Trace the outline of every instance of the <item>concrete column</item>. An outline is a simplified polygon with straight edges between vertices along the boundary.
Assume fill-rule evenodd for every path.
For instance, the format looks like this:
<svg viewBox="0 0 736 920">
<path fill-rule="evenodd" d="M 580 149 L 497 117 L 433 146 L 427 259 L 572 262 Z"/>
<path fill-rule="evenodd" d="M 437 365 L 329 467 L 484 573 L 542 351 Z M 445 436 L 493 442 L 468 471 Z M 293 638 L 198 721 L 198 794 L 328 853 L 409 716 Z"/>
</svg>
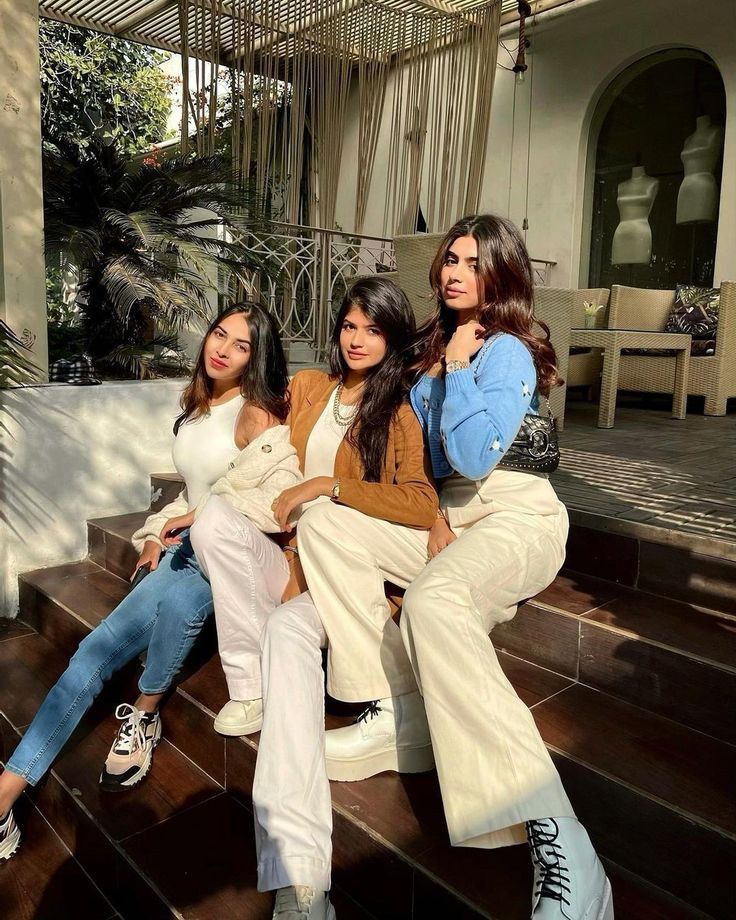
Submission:
<svg viewBox="0 0 736 920">
<path fill-rule="evenodd" d="M 15 0 L 0 3 L 0 316 L 32 348 L 34 360 L 45 374 L 48 362 L 43 220 L 40 107 L 40 77 L 37 0 Z"/>
</svg>

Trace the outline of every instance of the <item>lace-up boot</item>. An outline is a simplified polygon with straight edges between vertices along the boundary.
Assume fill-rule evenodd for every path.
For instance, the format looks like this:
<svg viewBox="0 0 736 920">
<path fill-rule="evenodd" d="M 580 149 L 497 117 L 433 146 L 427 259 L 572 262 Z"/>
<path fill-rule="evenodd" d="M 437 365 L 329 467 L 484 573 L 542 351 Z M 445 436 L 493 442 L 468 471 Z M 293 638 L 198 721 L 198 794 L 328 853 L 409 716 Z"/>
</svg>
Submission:
<svg viewBox="0 0 736 920">
<path fill-rule="evenodd" d="M 326 760 L 328 777 L 332 780 L 345 781 L 361 780 L 387 770 L 408 773 L 424 772 L 433 768 L 434 762 L 428 724 L 422 699 L 418 692 L 371 702 L 353 724 L 326 732 Z"/>
<path fill-rule="evenodd" d="M 261 698 L 250 700 L 230 700 L 222 707 L 214 721 L 214 728 L 219 734 L 227 736 L 240 736 L 252 734 L 261 730 L 263 718 L 263 704 Z"/>
<path fill-rule="evenodd" d="M 122 722 L 107 758 L 99 781 L 103 788 L 113 791 L 134 786 L 145 777 L 151 766 L 154 749 L 161 739 L 161 721 L 158 713 L 146 713 L 128 704 L 122 704 L 117 707 L 115 714 Z"/>
<path fill-rule="evenodd" d="M 272 920 L 335 920 L 335 911 L 329 900 L 329 892 L 318 892 L 314 888 L 305 886 L 291 886 L 277 890 Z"/>
<path fill-rule="evenodd" d="M 13 856 L 17 850 L 20 844 L 20 832 L 14 818 L 12 808 L 4 818 L 0 819 L 0 861 L 6 860 Z"/>
<path fill-rule="evenodd" d="M 533 920 L 614 920 L 611 886 L 584 827 L 575 818 L 547 818 L 527 822 L 526 826 L 534 869 L 534 892 L 532 914 Z"/>
</svg>

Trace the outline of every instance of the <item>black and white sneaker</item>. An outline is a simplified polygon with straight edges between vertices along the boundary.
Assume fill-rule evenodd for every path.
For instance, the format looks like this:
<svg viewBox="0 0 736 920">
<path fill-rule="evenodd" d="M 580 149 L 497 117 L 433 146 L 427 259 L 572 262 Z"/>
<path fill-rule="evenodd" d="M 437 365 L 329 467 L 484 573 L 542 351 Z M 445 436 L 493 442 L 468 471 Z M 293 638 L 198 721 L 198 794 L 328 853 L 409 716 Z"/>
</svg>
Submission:
<svg viewBox="0 0 736 920">
<path fill-rule="evenodd" d="M 16 823 L 11 809 L 5 817 L 0 822 L 0 860 L 7 860 L 15 854 L 19 846 L 21 837 L 19 828 Z"/>
<path fill-rule="evenodd" d="M 151 766 L 154 749 L 161 739 L 161 720 L 158 713 L 145 713 L 128 704 L 122 704 L 117 707 L 115 714 L 122 722 L 107 758 L 100 779 L 100 784 L 104 789 L 113 791 L 137 785 L 147 774 Z"/>
</svg>

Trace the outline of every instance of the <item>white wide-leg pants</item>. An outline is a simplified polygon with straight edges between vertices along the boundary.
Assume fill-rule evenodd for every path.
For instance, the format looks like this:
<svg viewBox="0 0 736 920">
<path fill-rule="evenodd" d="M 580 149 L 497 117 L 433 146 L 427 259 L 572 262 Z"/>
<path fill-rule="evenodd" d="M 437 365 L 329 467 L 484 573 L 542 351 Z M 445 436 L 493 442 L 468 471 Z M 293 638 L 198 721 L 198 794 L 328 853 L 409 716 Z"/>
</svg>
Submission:
<svg viewBox="0 0 736 920">
<path fill-rule="evenodd" d="M 278 608 L 269 616 L 262 635 L 262 662 L 264 715 L 253 787 L 253 796 L 258 862 L 258 888 L 263 891 L 294 885 L 306 885 L 325 891 L 331 888 L 332 826 L 331 795 L 325 767 L 324 736 L 324 684 L 321 649 L 326 643 L 325 633 L 309 594 L 305 593 Z"/>
<path fill-rule="evenodd" d="M 236 510 L 219 496 L 211 496 L 202 512 L 191 528 L 190 538 L 201 568 L 210 581 L 212 587 L 220 657 L 231 700 L 248 700 L 261 698 L 260 642 L 262 629 L 268 617 L 280 602 L 289 577 L 288 564 L 280 547 L 266 535 L 257 529 L 246 516 Z"/>
<path fill-rule="evenodd" d="M 563 562 L 568 528 L 567 512 L 552 494 L 551 513 L 541 514 L 494 508 L 493 502 L 474 500 L 472 523 L 461 524 L 445 504 L 458 539 L 427 564 L 426 553 L 427 534 L 379 521 L 334 504 L 312 507 L 299 523 L 300 559 L 330 645 L 329 689 L 336 698 L 351 701 L 383 698 L 416 690 L 414 674 L 424 696 L 450 837 L 452 844 L 491 848 L 525 841 L 525 820 L 575 815 L 528 707 L 521 701 L 503 673 L 488 635 L 492 627 L 513 617 L 518 603 L 550 585 Z M 409 586 L 403 602 L 400 631 L 390 618 L 383 594 L 383 579 Z M 525 490 L 538 489 L 549 511 L 548 482 L 523 476 Z"/>
</svg>

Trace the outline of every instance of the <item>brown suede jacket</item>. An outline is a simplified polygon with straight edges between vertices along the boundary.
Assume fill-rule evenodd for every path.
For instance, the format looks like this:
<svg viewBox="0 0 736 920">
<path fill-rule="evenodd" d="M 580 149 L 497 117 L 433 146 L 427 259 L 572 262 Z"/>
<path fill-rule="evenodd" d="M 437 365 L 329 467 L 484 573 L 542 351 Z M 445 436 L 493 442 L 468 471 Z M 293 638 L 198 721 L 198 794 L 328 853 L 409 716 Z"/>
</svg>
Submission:
<svg viewBox="0 0 736 920">
<path fill-rule="evenodd" d="M 367 515 L 413 528 L 429 530 L 436 521 L 439 504 L 425 448 L 422 429 L 408 401 L 402 405 L 390 427 L 384 465 L 379 483 L 364 481 L 362 464 L 357 451 L 345 438 L 338 449 L 335 461 L 334 475 L 340 480 L 339 504 L 351 507 Z M 305 370 L 296 374 L 290 383 L 291 407 L 286 423 L 291 429 L 291 441 L 297 453 L 303 471 L 308 437 L 339 382 L 322 370 Z M 306 588 L 294 555 L 289 552 L 293 580 L 284 595 L 285 599 L 298 593 L 295 577 L 301 590 Z M 297 543 L 293 535 L 284 545 L 291 548 Z"/>
</svg>

